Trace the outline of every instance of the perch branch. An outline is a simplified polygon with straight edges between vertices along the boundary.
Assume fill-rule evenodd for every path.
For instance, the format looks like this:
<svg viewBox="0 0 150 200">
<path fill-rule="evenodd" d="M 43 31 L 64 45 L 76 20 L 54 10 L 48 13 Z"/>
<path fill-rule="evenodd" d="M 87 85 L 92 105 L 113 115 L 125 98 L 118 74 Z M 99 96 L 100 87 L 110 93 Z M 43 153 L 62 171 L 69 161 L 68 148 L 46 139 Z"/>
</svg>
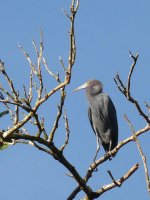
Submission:
<svg viewBox="0 0 150 200">
<path fill-rule="evenodd" d="M 119 150 L 130 142 L 134 142 L 135 138 L 134 136 L 130 136 L 132 137 L 129 137 L 123 141 L 121 141 L 110 153 L 110 154 L 109 156 L 108 154 L 103 156 L 95 162 L 91 164 L 84 178 L 85 182 L 89 182 L 88 181 L 92 176 L 93 172 L 97 169 L 98 166 L 110 158 L 110 155 L 115 155 L 116 155 Z M 148 125 L 143 128 L 135 132 L 136 137 L 140 136 L 142 134 L 150 130 L 150 126 Z M 79 186 L 77 186 L 72 192 L 68 198 L 67 200 L 70 200 L 74 198 L 81 190 Z"/>
</svg>

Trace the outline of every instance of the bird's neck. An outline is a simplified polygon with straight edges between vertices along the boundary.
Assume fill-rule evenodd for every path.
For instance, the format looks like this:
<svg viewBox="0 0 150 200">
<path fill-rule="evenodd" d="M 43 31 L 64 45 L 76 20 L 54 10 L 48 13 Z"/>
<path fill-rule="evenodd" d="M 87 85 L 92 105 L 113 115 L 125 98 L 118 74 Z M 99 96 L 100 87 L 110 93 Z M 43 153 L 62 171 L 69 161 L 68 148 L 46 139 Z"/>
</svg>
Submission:
<svg viewBox="0 0 150 200">
<path fill-rule="evenodd" d="M 102 91 L 98 91 L 94 90 L 96 91 L 92 90 L 86 90 L 86 94 L 87 98 L 93 97 L 102 93 Z"/>
</svg>

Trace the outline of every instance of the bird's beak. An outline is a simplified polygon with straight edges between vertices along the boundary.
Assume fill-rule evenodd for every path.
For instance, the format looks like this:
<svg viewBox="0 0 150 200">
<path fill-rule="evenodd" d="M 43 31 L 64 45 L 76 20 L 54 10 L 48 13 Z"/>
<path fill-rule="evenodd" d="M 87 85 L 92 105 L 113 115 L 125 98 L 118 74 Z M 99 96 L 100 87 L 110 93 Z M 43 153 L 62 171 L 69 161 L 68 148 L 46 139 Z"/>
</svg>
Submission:
<svg viewBox="0 0 150 200">
<path fill-rule="evenodd" d="M 87 81 L 86 83 L 80 86 L 74 90 L 72 91 L 75 92 L 79 90 L 84 89 L 88 86 Z"/>
</svg>

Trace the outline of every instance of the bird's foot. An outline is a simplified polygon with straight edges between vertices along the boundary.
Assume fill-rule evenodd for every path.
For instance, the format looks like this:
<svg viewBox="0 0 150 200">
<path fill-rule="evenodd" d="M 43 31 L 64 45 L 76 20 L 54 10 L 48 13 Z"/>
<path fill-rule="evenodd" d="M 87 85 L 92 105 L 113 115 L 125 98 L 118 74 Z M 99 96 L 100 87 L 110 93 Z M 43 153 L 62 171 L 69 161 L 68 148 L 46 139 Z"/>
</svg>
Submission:
<svg viewBox="0 0 150 200">
<path fill-rule="evenodd" d="M 94 172 L 97 172 L 98 170 L 98 168 L 96 168 L 95 167 Z"/>
<path fill-rule="evenodd" d="M 95 166 L 92 166 L 94 163 L 90 166 L 89 171 L 92 171 L 97 172 L 98 170 L 99 169 Z"/>
<path fill-rule="evenodd" d="M 109 160 L 112 160 L 112 156 L 113 157 L 110 151 L 108 152 L 103 156 L 108 157 Z"/>
</svg>

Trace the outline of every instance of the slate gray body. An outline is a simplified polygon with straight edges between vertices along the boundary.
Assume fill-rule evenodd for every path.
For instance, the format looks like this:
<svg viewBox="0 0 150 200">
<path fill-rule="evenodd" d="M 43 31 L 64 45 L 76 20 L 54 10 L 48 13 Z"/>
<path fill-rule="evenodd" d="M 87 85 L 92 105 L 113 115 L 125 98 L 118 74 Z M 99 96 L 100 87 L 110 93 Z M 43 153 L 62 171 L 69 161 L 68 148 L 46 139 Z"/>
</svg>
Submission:
<svg viewBox="0 0 150 200">
<path fill-rule="evenodd" d="M 86 94 L 89 104 L 88 116 L 93 130 L 97 138 L 97 150 L 95 158 L 96 159 L 97 154 L 99 150 L 101 143 L 103 146 L 105 151 L 107 152 L 115 148 L 118 142 L 118 124 L 117 119 L 116 110 L 112 101 L 109 96 L 105 93 L 103 93 L 103 86 L 101 82 L 97 80 L 92 80 L 87 82 L 83 85 L 77 88 L 75 91 L 86 88 Z"/>
<path fill-rule="evenodd" d="M 95 134 L 98 138 L 97 138 L 99 145 L 102 144 L 106 152 L 115 148 L 118 142 L 118 126 L 116 112 L 115 108 L 112 101 L 109 96 L 105 93 L 101 93 L 94 95 L 89 95 L 89 90 L 86 91 L 89 103 L 89 107 L 88 114 L 91 125 L 93 130 Z M 110 142 L 112 143 L 110 147 Z"/>
</svg>

